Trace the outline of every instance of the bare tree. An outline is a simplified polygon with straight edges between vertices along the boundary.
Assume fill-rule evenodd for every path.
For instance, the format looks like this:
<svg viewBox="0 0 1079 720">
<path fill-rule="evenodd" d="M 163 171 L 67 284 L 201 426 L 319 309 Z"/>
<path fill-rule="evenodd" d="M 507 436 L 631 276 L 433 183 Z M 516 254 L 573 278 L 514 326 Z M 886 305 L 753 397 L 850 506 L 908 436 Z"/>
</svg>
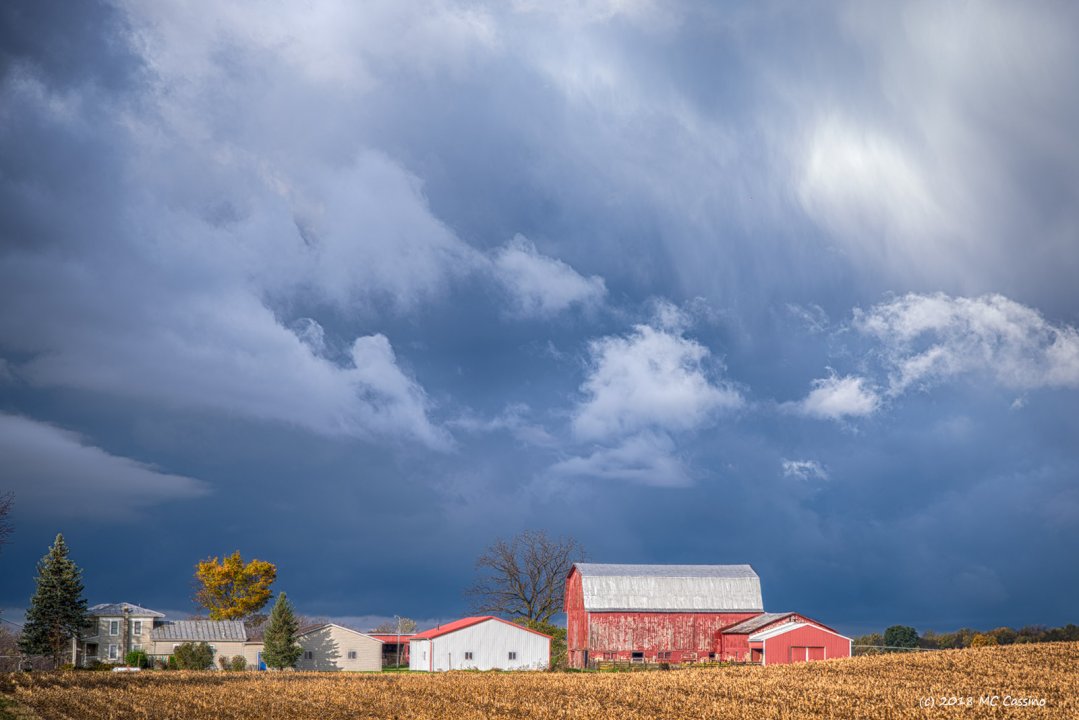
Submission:
<svg viewBox="0 0 1079 720">
<path fill-rule="evenodd" d="M 473 610 L 533 621 L 549 622 L 551 617 L 562 610 L 566 577 L 575 562 L 584 559 L 584 550 L 574 538 L 550 539 L 544 531 L 525 531 L 508 541 L 500 539 L 490 546 L 476 561 L 478 576 L 476 582 L 466 593 L 473 598 Z"/>
<path fill-rule="evenodd" d="M 394 616 L 394 619 L 386 621 L 377 626 L 372 632 L 380 634 L 411 634 L 415 632 L 417 627 L 417 622 L 410 618 L 402 616 Z"/>
<path fill-rule="evenodd" d="M 9 491 L 5 493 L 0 494 L 0 549 L 5 544 L 13 529 L 8 519 L 9 515 L 14 503 L 14 493 Z"/>
</svg>

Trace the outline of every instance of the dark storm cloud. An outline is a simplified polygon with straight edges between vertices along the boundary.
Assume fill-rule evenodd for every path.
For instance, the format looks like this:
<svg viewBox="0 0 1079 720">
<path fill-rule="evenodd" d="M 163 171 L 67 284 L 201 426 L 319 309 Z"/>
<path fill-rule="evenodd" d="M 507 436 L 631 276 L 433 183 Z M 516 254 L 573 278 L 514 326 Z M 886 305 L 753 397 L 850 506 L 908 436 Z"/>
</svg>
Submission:
<svg viewBox="0 0 1079 720">
<path fill-rule="evenodd" d="M 836 4 L 810 11 L 785 4 L 595 3 L 316 3 L 306 7 L 160 3 L 6 4 L 0 88 L 0 410 L 23 430 L 66 451 L 35 462 L 32 442 L 4 450 L 55 486 L 84 488 L 56 458 L 85 458 L 146 488 L 121 522 L 103 524 L 39 501 L 8 471 L 0 483 L 20 490 L 18 533 L 4 563 L 29 568 L 62 517 L 96 599 L 178 607 L 195 560 L 235 548 L 279 562 L 282 586 L 312 614 L 440 617 L 462 612 L 473 557 L 494 538 L 529 526 L 577 534 L 598 561 L 754 562 L 771 609 L 799 609 L 851 627 L 902 619 L 925 624 L 1064 622 L 1079 576 L 1060 571 L 1060 538 L 1076 540 L 1075 417 L 1079 158 L 1069 136 L 1079 120 L 1073 9 L 1046 5 Z M 109 548 L 131 536 L 133 523 L 146 531 L 136 580 L 109 560 Z M 1058 591 L 1036 601 L 1023 595 L 1023 557 L 1034 554 Z M 194 516 L 209 532 L 179 543 Z M 31 574 L 25 581 L 0 603 L 21 603 Z"/>
</svg>

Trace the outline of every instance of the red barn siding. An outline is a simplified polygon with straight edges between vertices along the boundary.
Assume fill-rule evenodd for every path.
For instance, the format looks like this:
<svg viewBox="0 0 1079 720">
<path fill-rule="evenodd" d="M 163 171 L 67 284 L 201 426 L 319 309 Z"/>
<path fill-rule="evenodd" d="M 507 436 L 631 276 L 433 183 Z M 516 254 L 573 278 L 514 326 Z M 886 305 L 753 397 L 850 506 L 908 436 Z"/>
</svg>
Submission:
<svg viewBox="0 0 1079 720">
<path fill-rule="evenodd" d="M 571 667 L 584 667 L 587 662 L 585 654 L 588 649 L 588 613 L 584 606 L 583 586 L 580 574 L 574 567 L 567 578 L 564 606 L 567 617 L 567 642 L 568 660 Z"/>
<path fill-rule="evenodd" d="M 828 659 L 844 657 L 850 657 L 850 640 L 846 638 L 819 627 L 803 627 L 765 639 L 762 643 L 752 643 L 756 646 L 763 644 L 763 661 L 765 665 L 788 664 L 795 662 L 805 662 L 809 659 Z"/>
<path fill-rule="evenodd" d="M 679 662 L 706 659 L 717 653 L 717 641 L 722 629 L 756 616 L 757 612 L 739 613 L 642 612 L 593 612 L 588 615 L 588 650 L 591 659 L 631 659 L 634 652 L 643 653 L 644 661 L 653 662 L 668 659 L 673 662 Z M 659 653 L 672 653 L 669 657 L 660 658 Z"/>
</svg>

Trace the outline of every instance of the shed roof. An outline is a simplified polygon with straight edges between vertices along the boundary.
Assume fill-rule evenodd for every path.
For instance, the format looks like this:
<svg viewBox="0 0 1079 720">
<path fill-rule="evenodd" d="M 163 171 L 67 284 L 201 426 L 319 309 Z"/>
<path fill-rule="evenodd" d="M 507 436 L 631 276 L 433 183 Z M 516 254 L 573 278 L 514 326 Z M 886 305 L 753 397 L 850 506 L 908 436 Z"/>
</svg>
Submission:
<svg viewBox="0 0 1079 720">
<path fill-rule="evenodd" d="M 166 616 L 162 613 L 152 610 L 130 603 L 122 602 L 120 603 L 111 603 L 99 604 L 88 608 L 88 614 L 92 616 L 103 617 L 114 616 L 121 617 L 125 615 L 133 617 L 149 617 L 162 618 Z"/>
<path fill-rule="evenodd" d="M 184 642 L 247 641 L 247 636 L 243 621 L 236 620 L 215 621 L 211 620 L 186 620 L 166 623 L 153 629 L 151 634 L 152 640 Z"/>
<path fill-rule="evenodd" d="M 487 621 L 496 621 L 510 626 L 516 629 L 532 633 L 550 639 L 550 636 L 527 627 L 493 616 L 475 616 L 463 618 L 441 626 L 413 635 L 409 640 L 427 640 L 451 633 Z"/>
<path fill-rule="evenodd" d="M 792 611 L 785 613 L 763 613 L 757 616 L 728 627 L 722 631 L 725 634 L 746 634 L 751 633 L 776 622 L 795 615 Z"/>
<path fill-rule="evenodd" d="M 310 634 L 327 627 L 333 627 L 366 638 L 382 643 L 384 641 L 379 637 L 334 623 L 323 623 L 318 625 L 308 626 L 302 629 L 296 636 L 299 637 Z"/>
<path fill-rule="evenodd" d="M 750 565 L 649 565 L 578 563 L 573 566 L 581 574 L 585 608 L 590 611 L 727 612 L 740 611 L 761 612 L 763 608 L 759 577 Z"/>
</svg>

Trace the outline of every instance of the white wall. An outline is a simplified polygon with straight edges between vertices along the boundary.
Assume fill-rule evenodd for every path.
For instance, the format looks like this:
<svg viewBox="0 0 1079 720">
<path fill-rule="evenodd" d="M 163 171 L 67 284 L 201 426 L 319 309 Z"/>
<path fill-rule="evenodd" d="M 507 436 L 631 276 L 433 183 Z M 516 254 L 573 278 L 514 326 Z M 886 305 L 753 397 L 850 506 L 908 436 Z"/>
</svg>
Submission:
<svg viewBox="0 0 1079 720">
<path fill-rule="evenodd" d="M 410 661 L 409 668 L 413 671 L 428 671 L 430 668 L 430 660 L 429 656 L 430 650 L 430 641 L 425 639 L 419 640 L 410 640 Z"/>
<path fill-rule="evenodd" d="M 516 626 L 495 620 L 489 620 L 431 639 L 434 670 L 450 670 L 469 669 L 541 670 L 548 668 L 550 655 L 550 642 L 548 638 Z M 511 651 L 516 653 L 516 659 L 510 660 L 508 655 Z M 465 657 L 468 652 L 473 653 L 470 659 Z"/>
</svg>

